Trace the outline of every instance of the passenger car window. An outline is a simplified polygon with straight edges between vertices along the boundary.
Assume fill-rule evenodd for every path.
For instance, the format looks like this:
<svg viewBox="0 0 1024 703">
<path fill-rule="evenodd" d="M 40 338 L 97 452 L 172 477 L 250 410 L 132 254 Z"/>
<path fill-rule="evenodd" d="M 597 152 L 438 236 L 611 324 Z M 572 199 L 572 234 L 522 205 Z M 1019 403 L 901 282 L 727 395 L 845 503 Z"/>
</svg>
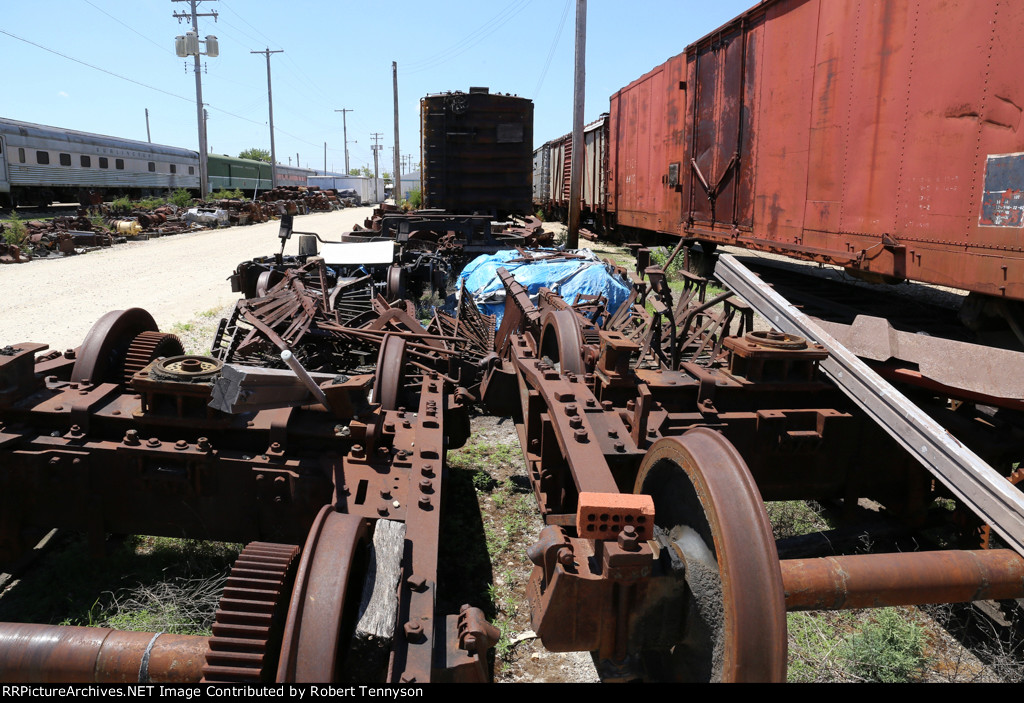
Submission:
<svg viewBox="0 0 1024 703">
<path fill-rule="evenodd" d="M 91 167 L 91 156 L 82 155 L 80 158 L 80 163 L 82 167 L 87 168 Z"/>
<path fill-rule="evenodd" d="M 103 169 L 105 169 L 109 167 L 108 157 L 99 157 L 99 167 Z"/>
<path fill-rule="evenodd" d="M 125 169 L 124 168 L 124 160 L 122 159 L 116 159 L 115 162 L 115 168 L 121 170 Z"/>
<path fill-rule="evenodd" d="M 149 172 L 154 172 L 156 171 L 156 167 L 155 162 L 148 162 L 148 168 Z"/>
<path fill-rule="evenodd" d="M 171 164 L 170 167 L 170 172 L 171 174 L 175 174 L 176 172 L 176 166 L 175 164 Z"/>
<path fill-rule="evenodd" d="M 44 151 L 37 151 L 36 155 L 37 157 L 37 164 L 45 165 L 50 163 L 49 156 L 48 152 Z"/>
<path fill-rule="evenodd" d="M 59 153 L 59 161 L 60 165 L 65 166 L 71 166 L 71 155 L 67 153 Z"/>
<path fill-rule="evenodd" d="M 21 163 L 26 163 L 26 157 L 25 150 L 24 148 L 20 148 L 18 149 L 19 161 Z"/>
</svg>

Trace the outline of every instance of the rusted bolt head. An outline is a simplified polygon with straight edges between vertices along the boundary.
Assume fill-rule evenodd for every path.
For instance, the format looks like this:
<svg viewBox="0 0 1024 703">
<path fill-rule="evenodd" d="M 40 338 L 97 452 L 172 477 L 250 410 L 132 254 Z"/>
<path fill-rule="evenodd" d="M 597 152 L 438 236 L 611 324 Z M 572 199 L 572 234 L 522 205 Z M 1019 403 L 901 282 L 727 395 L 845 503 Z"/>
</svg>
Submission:
<svg viewBox="0 0 1024 703">
<path fill-rule="evenodd" d="M 123 441 L 127 445 L 135 445 L 139 444 L 138 431 L 134 429 L 129 429 L 124 436 Z"/>
<path fill-rule="evenodd" d="M 188 446 L 188 442 L 184 440 L 177 440 L 174 445 L 176 450 L 185 450 Z"/>
<path fill-rule="evenodd" d="M 596 406 L 596 400 L 592 398 L 587 398 L 585 402 L 586 406 L 588 407 L 592 407 Z"/>
<path fill-rule="evenodd" d="M 384 426 L 384 430 L 387 432 L 392 433 L 395 431 L 395 427 L 396 427 L 394 422 L 387 422 Z"/>
<path fill-rule="evenodd" d="M 433 465 L 426 465 L 421 468 L 421 474 L 426 477 L 431 478 L 435 475 L 435 473 Z"/>
<path fill-rule="evenodd" d="M 410 420 L 403 420 L 402 425 L 403 429 L 408 429 L 412 426 Z"/>
<path fill-rule="evenodd" d="M 61 460 L 60 457 L 51 457 L 49 461 L 49 464 L 54 465 L 59 464 Z"/>
<path fill-rule="evenodd" d="M 390 491 L 386 489 L 382 489 L 380 492 L 380 495 L 382 499 L 390 499 L 391 495 Z"/>
<path fill-rule="evenodd" d="M 383 517 L 388 515 L 389 511 L 387 507 L 385 506 L 380 506 L 377 511 L 379 515 Z"/>
<path fill-rule="evenodd" d="M 398 450 L 397 454 L 397 458 L 400 459 L 404 459 L 408 457 L 408 452 L 405 450 Z"/>
<path fill-rule="evenodd" d="M 433 489 L 431 481 L 426 479 L 424 479 L 419 482 L 419 487 L 421 492 L 428 493 L 432 492 Z"/>
<path fill-rule="evenodd" d="M 570 403 L 565 406 L 565 413 L 571 416 L 576 415 L 578 411 L 578 406 L 574 403 Z"/>
<path fill-rule="evenodd" d="M 198 438 L 197 448 L 201 451 L 208 451 L 212 448 L 208 438 L 204 437 Z"/>
<path fill-rule="evenodd" d="M 275 452 L 280 452 L 281 450 L 281 444 L 278 442 L 273 442 L 270 447 L 270 451 Z"/>
<path fill-rule="evenodd" d="M 653 428 L 650 428 L 647 433 L 649 437 L 653 437 L 657 436 L 657 430 Z"/>
<path fill-rule="evenodd" d="M 70 428 L 70 432 L 73 434 L 77 434 L 81 433 L 81 428 L 78 424 L 73 424 Z"/>
<path fill-rule="evenodd" d="M 419 640 L 422 636 L 423 632 L 423 628 L 420 622 L 409 621 L 404 624 L 404 629 L 407 640 L 411 642 Z"/>
<path fill-rule="evenodd" d="M 574 432 L 574 437 L 577 442 L 584 443 L 588 441 L 588 432 L 584 429 L 576 429 Z"/>
<path fill-rule="evenodd" d="M 617 452 L 621 452 L 625 451 L 625 445 L 623 442 L 619 441 L 614 443 L 614 448 Z"/>
<path fill-rule="evenodd" d="M 617 430 L 613 429 L 609 429 L 607 433 L 609 438 L 617 438 L 618 434 Z"/>
<path fill-rule="evenodd" d="M 147 442 L 148 447 L 159 447 L 161 443 L 159 439 L 154 437 L 150 438 Z"/>
<path fill-rule="evenodd" d="M 634 552 L 641 550 L 635 527 L 632 525 L 625 525 L 617 537 L 618 546 L 625 551 Z"/>
<path fill-rule="evenodd" d="M 613 406 L 613 405 L 612 401 L 608 400 L 604 400 L 606 401 L 602 401 L 601 405 L 603 410 L 608 411 L 612 410 Z"/>
<path fill-rule="evenodd" d="M 431 503 L 429 496 L 420 496 L 418 503 L 420 508 L 425 510 L 431 507 Z"/>
<path fill-rule="evenodd" d="M 628 411 L 634 411 L 636 406 L 635 401 L 633 400 L 628 400 L 626 404 L 626 407 Z"/>
<path fill-rule="evenodd" d="M 578 428 L 582 427 L 582 420 L 580 416 L 576 415 L 571 417 L 569 421 L 570 426 L 574 428 Z"/>
<path fill-rule="evenodd" d="M 283 476 L 276 476 L 274 479 L 274 483 L 279 485 L 282 484 L 286 483 L 287 479 Z"/>
<path fill-rule="evenodd" d="M 529 445 L 531 450 L 536 450 L 540 448 L 540 441 L 537 439 L 531 439 Z"/>
<path fill-rule="evenodd" d="M 355 454 L 359 454 L 363 452 L 363 448 L 362 445 L 358 444 L 354 444 L 351 449 L 352 453 Z"/>
<path fill-rule="evenodd" d="M 572 550 L 566 546 L 558 550 L 557 557 L 558 562 L 564 566 L 570 566 L 574 564 L 574 558 Z"/>
<path fill-rule="evenodd" d="M 406 580 L 407 583 L 410 588 L 416 591 L 420 591 L 426 587 L 426 579 L 414 573 Z"/>
</svg>

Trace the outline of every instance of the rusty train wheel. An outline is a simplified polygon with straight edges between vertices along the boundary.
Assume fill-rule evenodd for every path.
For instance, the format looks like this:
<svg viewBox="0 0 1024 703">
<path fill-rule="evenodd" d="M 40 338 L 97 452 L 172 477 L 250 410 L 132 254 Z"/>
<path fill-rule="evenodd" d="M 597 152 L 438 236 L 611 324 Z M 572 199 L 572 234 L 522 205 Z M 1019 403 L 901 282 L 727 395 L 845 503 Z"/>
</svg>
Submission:
<svg viewBox="0 0 1024 703">
<path fill-rule="evenodd" d="M 775 542 L 760 493 L 742 457 L 731 443 L 714 430 L 699 428 L 678 437 L 662 438 L 651 447 L 641 464 L 634 490 L 653 496 L 659 543 L 670 551 L 671 564 L 685 570 L 686 590 L 686 625 L 677 644 L 668 652 L 659 652 L 645 658 L 656 677 L 682 681 L 775 682 L 785 681 L 787 648 L 784 593 Z"/>
<path fill-rule="evenodd" d="M 127 310 L 111 311 L 102 316 L 91 328 L 77 353 L 77 358 L 72 370 L 71 381 L 80 382 L 88 381 L 95 384 L 104 383 L 119 383 L 123 381 L 124 365 L 129 348 L 134 339 L 145 332 L 158 331 L 158 327 L 154 319 L 146 310 L 139 308 L 131 308 Z"/>
<path fill-rule="evenodd" d="M 276 680 L 280 682 L 333 682 L 337 680 L 337 672 L 345 651 L 342 643 L 351 624 L 347 624 L 348 606 L 353 605 L 346 602 L 350 587 L 354 588 L 354 597 L 357 602 L 361 594 L 362 548 L 370 539 L 367 521 L 357 516 L 336 512 L 332 504 L 322 507 L 309 532 L 298 568 L 284 632 Z"/>
<path fill-rule="evenodd" d="M 401 403 L 406 359 L 406 340 L 398 335 L 385 335 L 379 354 L 375 374 L 373 399 L 385 410 L 396 410 Z"/>
<path fill-rule="evenodd" d="M 576 319 L 576 314 L 571 310 L 566 309 L 546 312 L 542 320 L 542 331 L 540 339 L 540 357 L 550 359 L 556 368 L 561 371 L 576 374 L 585 373 L 582 351 L 582 333 Z"/>
<path fill-rule="evenodd" d="M 293 545 L 254 542 L 246 546 L 233 566 L 218 606 L 203 670 L 203 680 L 209 682 L 270 682 L 277 668 L 280 640 L 289 594 L 294 578 L 299 548 Z"/>
</svg>

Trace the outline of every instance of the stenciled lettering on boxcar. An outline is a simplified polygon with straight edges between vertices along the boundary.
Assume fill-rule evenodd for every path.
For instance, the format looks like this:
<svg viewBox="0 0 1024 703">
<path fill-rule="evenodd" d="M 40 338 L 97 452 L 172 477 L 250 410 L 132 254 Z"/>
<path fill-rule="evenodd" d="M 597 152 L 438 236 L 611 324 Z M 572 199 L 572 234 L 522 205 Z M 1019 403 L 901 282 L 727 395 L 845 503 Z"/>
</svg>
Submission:
<svg viewBox="0 0 1024 703">
<path fill-rule="evenodd" d="M 978 226 L 1024 228 L 1024 153 L 989 155 L 987 159 L 983 196 Z"/>
</svg>

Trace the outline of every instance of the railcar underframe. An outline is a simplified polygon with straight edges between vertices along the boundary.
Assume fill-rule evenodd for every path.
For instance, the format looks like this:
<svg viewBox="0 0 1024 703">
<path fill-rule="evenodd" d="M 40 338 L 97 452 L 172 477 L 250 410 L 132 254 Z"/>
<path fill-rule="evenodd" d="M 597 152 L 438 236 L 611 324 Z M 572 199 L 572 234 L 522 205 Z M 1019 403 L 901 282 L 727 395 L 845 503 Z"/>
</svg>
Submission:
<svg viewBox="0 0 1024 703">
<path fill-rule="evenodd" d="M 88 532 L 97 545 L 109 531 L 253 541 L 243 552 L 225 589 L 212 638 L 156 637 L 19 624 L 0 625 L 0 679 L 338 681 L 486 680 L 487 653 L 498 634 L 475 606 L 456 613 L 437 612 L 437 561 L 441 520 L 444 518 L 445 450 L 466 440 L 466 405 L 477 399 L 493 412 L 513 415 L 528 474 L 545 525 L 528 555 L 535 565 L 528 589 L 534 628 L 549 651 L 593 651 L 604 680 L 775 681 L 786 679 L 786 611 L 1024 597 L 1024 559 L 1012 548 L 923 549 L 909 554 L 894 540 L 893 552 L 823 555 L 775 542 L 762 501 L 800 498 L 835 502 L 857 517 L 859 499 L 871 499 L 916 540 L 934 519 L 931 502 L 950 493 L 821 372 L 833 355 L 823 346 L 793 333 L 751 329 L 751 310 L 727 293 L 706 299 L 706 280 L 689 275 L 681 293 L 668 288 L 663 269 L 647 266 L 634 276 L 631 300 L 613 315 L 601 298 L 564 299 L 543 290 L 535 304 L 510 274 L 501 270 L 507 304 L 500 329 L 481 337 L 481 318 L 465 307 L 457 319 L 425 329 L 400 309 L 378 301 L 377 319 L 360 329 L 341 324 L 312 278 L 285 277 L 265 299 L 247 302 L 251 327 L 244 344 L 283 349 L 302 332 L 298 367 L 290 371 L 187 355 L 144 312 L 134 309 L 103 317 L 76 352 L 43 354 L 44 345 L 19 343 L 0 352 L 0 546 L 5 558 L 24 548 L 32 528 L 66 527 Z M 312 353 L 310 345 L 329 335 L 380 350 L 375 377 L 336 368 L 344 356 Z M 966 509 L 965 527 L 937 526 L 979 548 L 976 530 L 983 522 Z M 306 373 L 306 362 L 335 363 L 329 374 Z M 364 616 L 382 609 L 381 636 Z"/>
</svg>

